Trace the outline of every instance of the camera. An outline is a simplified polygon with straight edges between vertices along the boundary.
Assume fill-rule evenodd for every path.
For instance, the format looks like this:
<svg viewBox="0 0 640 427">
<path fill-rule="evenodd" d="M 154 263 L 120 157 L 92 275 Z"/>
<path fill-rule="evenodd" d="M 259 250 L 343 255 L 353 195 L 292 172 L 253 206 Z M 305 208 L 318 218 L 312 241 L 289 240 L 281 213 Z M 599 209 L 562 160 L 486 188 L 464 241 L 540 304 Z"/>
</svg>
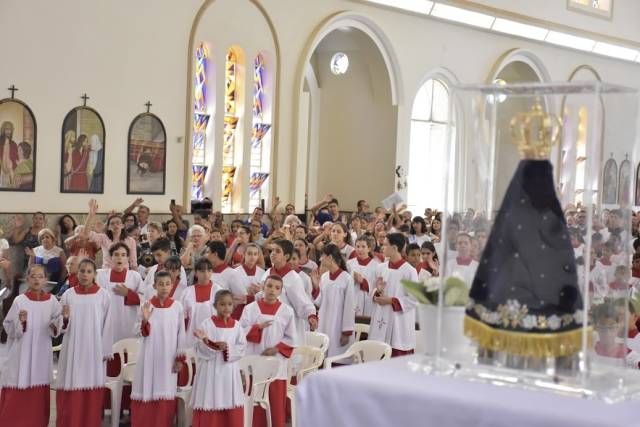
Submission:
<svg viewBox="0 0 640 427">
<path fill-rule="evenodd" d="M 144 250 L 141 254 L 138 259 L 138 264 L 144 266 L 142 267 L 148 268 L 154 265 L 155 263 L 155 259 L 152 252 L 149 250 Z"/>
</svg>

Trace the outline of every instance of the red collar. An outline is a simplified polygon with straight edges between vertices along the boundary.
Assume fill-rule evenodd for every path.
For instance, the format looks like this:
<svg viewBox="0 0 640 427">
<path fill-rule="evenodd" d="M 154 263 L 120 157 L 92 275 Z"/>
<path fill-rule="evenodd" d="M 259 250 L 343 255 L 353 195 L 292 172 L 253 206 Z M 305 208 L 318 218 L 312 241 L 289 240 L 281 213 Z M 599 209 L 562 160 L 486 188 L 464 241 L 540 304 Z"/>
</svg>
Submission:
<svg viewBox="0 0 640 427">
<path fill-rule="evenodd" d="M 285 265 L 282 269 L 278 269 L 274 267 L 271 268 L 271 274 L 275 274 L 281 277 L 283 277 L 287 274 L 292 271 L 291 266 L 290 268 L 289 264 L 285 264 Z"/>
<path fill-rule="evenodd" d="M 80 295 L 93 294 L 97 293 L 100 288 L 96 283 L 93 283 L 92 285 L 87 288 L 84 287 L 80 285 L 76 286 L 73 288 L 76 292 L 76 293 Z"/>
<path fill-rule="evenodd" d="M 33 291 L 29 290 L 24 294 L 29 300 L 36 301 L 44 301 L 48 300 L 51 296 L 50 294 L 44 291 L 41 291 L 40 294 L 37 293 Z"/>
<path fill-rule="evenodd" d="M 200 303 L 210 301 L 211 299 L 212 282 L 210 281 L 206 284 L 197 284 L 193 286 L 194 288 L 196 302 Z"/>
<path fill-rule="evenodd" d="M 358 264 L 362 266 L 366 266 L 370 263 L 372 259 L 371 257 L 363 258 L 356 257 Z"/>
<path fill-rule="evenodd" d="M 473 260 L 473 258 L 471 257 L 456 257 L 456 260 L 459 265 L 463 265 L 466 266 L 470 265 Z"/>
<path fill-rule="evenodd" d="M 165 299 L 164 303 L 161 303 L 158 297 L 154 296 L 150 301 L 150 302 L 154 307 L 159 308 L 170 308 L 174 301 L 171 297 Z"/>
<path fill-rule="evenodd" d="M 262 299 L 261 299 L 257 301 L 258 306 L 262 314 L 273 315 L 275 315 L 279 308 L 282 302 L 278 301 L 274 304 L 268 304 Z"/>
<path fill-rule="evenodd" d="M 329 274 L 330 280 L 335 281 L 340 275 L 343 271 L 341 268 L 337 268 L 339 269 L 337 270 L 333 273 L 330 272 Z"/>
<path fill-rule="evenodd" d="M 218 266 L 213 268 L 213 273 L 221 273 L 228 267 L 227 264 L 223 263 Z"/>
<path fill-rule="evenodd" d="M 233 328 L 235 324 L 235 320 L 232 318 L 228 319 L 226 325 L 223 319 L 215 315 L 211 317 L 211 319 L 216 327 L 221 328 Z"/>
<path fill-rule="evenodd" d="M 390 259 L 387 266 L 391 269 L 399 269 L 406 261 L 403 259 L 401 259 L 397 262 L 392 262 Z"/>
<path fill-rule="evenodd" d="M 256 274 L 256 267 L 254 264 L 253 268 L 250 268 L 244 264 L 242 264 L 242 268 L 243 268 L 247 276 L 255 276 Z"/>
<path fill-rule="evenodd" d="M 118 272 L 111 268 L 110 273 L 110 282 L 115 283 L 123 283 L 125 282 L 128 270 L 126 269 L 121 272 Z"/>
<path fill-rule="evenodd" d="M 422 269 L 426 269 L 426 263 L 419 263 L 416 268 L 417 273 L 420 273 Z"/>
</svg>

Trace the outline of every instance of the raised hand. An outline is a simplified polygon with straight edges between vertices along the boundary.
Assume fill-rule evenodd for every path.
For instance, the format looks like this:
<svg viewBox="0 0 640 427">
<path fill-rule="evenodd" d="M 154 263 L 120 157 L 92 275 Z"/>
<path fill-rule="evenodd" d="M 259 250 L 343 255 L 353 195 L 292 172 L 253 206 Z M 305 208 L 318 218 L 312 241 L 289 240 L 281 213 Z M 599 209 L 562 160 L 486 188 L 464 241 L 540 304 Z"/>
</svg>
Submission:
<svg viewBox="0 0 640 427">
<path fill-rule="evenodd" d="M 93 216 L 96 215 L 96 214 L 98 210 L 98 204 L 96 200 L 94 199 L 90 199 L 88 203 L 89 209 L 89 215 Z"/>
<path fill-rule="evenodd" d="M 134 204 L 136 206 L 138 206 L 142 204 L 143 202 L 144 204 L 144 199 L 140 197 L 139 197 L 135 199 Z"/>
<path fill-rule="evenodd" d="M 65 320 L 69 319 L 70 315 L 70 309 L 68 305 L 64 305 L 62 308 L 62 315 Z"/>
<path fill-rule="evenodd" d="M 143 304 L 142 309 L 142 317 L 145 322 L 148 322 L 151 316 L 153 309 L 149 301 L 148 301 Z"/>
<path fill-rule="evenodd" d="M 27 321 L 27 311 L 25 310 L 21 310 L 18 315 L 19 320 L 22 324 L 23 323 Z"/>
<path fill-rule="evenodd" d="M 316 269 L 310 272 L 310 276 L 313 288 L 316 289 L 319 287 L 320 275 L 319 269 Z"/>
</svg>

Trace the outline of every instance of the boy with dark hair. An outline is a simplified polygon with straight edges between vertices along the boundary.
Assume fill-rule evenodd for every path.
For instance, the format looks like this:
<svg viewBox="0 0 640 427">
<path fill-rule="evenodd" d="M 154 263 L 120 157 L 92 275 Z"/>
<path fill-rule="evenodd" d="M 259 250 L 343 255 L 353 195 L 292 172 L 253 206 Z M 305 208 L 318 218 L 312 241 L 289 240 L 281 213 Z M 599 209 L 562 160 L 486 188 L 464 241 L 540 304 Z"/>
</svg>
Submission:
<svg viewBox="0 0 640 427">
<path fill-rule="evenodd" d="M 148 269 L 145 278 L 143 287 L 145 300 L 151 299 L 155 294 L 155 290 L 153 287 L 155 280 L 155 273 L 158 271 L 163 271 L 165 268 L 165 263 L 171 256 L 171 242 L 166 238 L 162 238 L 157 240 L 152 244 L 151 249 L 153 255 L 156 263 Z M 175 301 L 181 301 L 183 293 L 187 286 L 187 279 L 186 272 L 182 266 L 180 266 L 180 279 L 179 284 L 172 297 Z"/>
</svg>

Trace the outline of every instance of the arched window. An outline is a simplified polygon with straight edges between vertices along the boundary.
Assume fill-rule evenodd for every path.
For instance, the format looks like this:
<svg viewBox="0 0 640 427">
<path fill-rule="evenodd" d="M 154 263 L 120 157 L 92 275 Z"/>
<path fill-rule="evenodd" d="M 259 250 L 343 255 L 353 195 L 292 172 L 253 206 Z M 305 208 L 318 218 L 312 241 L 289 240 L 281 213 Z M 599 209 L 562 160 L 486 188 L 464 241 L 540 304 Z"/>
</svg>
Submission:
<svg viewBox="0 0 640 427">
<path fill-rule="evenodd" d="M 253 128 L 251 141 L 249 193 L 249 211 L 260 205 L 260 200 L 268 197 L 269 192 L 267 179 L 270 174 L 271 138 L 271 134 L 270 130 L 272 126 L 271 117 L 271 101 L 265 88 L 267 82 L 265 58 L 263 54 L 258 54 L 254 61 L 254 82 L 253 105 Z"/>
<path fill-rule="evenodd" d="M 417 214 L 422 214 L 425 208 L 443 209 L 445 201 L 445 190 L 444 181 L 447 156 L 447 138 L 446 133 L 449 120 L 449 91 L 443 80 L 433 79 L 428 79 L 418 91 L 413 104 L 411 119 L 410 148 L 408 179 L 408 209 Z"/>
<path fill-rule="evenodd" d="M 206 162 L 207 128 L 211 117 L 209 113 L 207 88 L 208 84 L 208 72 L 209 52 L 207 47 L 204 43 L 200 43 L 197 48 L 195 58 L 194 89 L 193 137 L 191 154 L 192 158 L 191 200 L 201 200 L 204 196 L 204 185 L 206 173 L 208 168 Z"/>
</svg>

